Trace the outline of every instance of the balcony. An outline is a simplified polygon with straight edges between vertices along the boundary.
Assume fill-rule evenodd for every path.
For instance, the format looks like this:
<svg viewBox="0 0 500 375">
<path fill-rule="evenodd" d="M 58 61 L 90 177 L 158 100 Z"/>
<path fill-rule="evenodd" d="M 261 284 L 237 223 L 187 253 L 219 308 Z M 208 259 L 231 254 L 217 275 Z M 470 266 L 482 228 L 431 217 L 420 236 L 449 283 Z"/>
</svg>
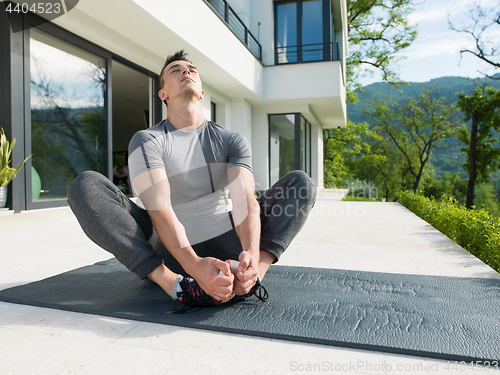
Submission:
<svg viewBox="0 0 500 375">
<path fill-rule="evenodd" d="M 341 61 L 319 61 L 311 61 L 306 64 L 289 62 L 265 67 L 264 72 L 264 100 L 271 101 L 277 105 L 285 104 L 298 106 L 306 102 L 324 128 L 346 127 L 346 114 L 345 89 Z"/>
<path fill-rule="evenodd" d="M 275 60 L 276 64 L 301 63 L 307 62 L 330 61 L 338 61 L 342 60 L 339 49 L 338 43 L 319 43 L 315 44 L 311 44 L 290 46 L 277 46 L 275 49 Z"/>
<path fill-rule="evenodd" d="M 204 0 L 205 2 L 219 17 L 235 35 L 248 49 L 259 61 L 262 61 L 262 48 L 257 40 L 234 11 L 225 0 Z"/>
</svg>

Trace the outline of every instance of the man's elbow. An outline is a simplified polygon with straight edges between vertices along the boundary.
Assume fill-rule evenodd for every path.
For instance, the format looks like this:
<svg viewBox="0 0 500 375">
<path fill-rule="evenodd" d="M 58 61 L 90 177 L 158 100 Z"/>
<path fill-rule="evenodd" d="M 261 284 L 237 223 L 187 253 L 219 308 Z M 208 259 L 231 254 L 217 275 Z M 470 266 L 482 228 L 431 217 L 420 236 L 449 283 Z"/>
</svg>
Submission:
<svg viewBox="0 0 500 375">
<path fill-rule="evenodd" d="M 260 207 L 256 199 L 252 196 L 253 197 L 248 197 L 244 199 L 233 201 L 233 219 L 236 227 L 237 226 L 244 222 L 247 218 L 251 217 L 260 216 Z"/>
</svg>

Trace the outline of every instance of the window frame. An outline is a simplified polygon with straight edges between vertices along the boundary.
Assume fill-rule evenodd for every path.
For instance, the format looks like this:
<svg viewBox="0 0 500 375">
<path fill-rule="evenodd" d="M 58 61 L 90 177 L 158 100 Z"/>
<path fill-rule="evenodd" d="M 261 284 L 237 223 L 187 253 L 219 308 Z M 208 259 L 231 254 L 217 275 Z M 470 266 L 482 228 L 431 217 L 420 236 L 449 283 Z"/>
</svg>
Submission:
<svg viewBox="0 0 500 375">
<path fill-rule="evenodd" d="M 104 101 L 106 136 L 105 148 L 106 154 L 106 177 L 112 180 L 113 166 L 113 151 L 112 93 L 113 89 L 112 82 L 112 61 L 115 60 L 152 78 L 152 91 L 148 95 L 152 95 L 153 121 L 153 125 L 162 120 L 162 101 L 157 97 L 159 75 L 150 71 L 83 38 L 49 22 L 40 24 L 37 17 L 29 14 L 24 16 L 24 22 L 30 24 L 40 30 L 75 46 L 85 50 L 104 59 L 106 68 L 106 89 Z M 23 64 L 21 69 L 24 75 L 22 88 L 23 92 L 24 120 L 23 133 L 25 156 L 30 155 L 32 150 L 31 125 L 31 111 L 30 50 L 31 27 L 24 27 L 23 34 Z M 34 201 L 32 197 L 32 176 L 31 171 L 32 161 L 30 157 L 23 168 L 24 196 L 18 197 L 21 201 L 21 210 L 27 210 L 67 206 L 67 198 L 58 198 Z"/>
<path fill-rule="evenodd" d="M 311 162 L 311 129 L 312 125 L 301 112 L 285 112 L 283 113 L 272 113 L 268 114 L 268 177 L 269 185 L 272 186 L 271 165 L 272 161 L 271 154 L 271 117 L 278 115 L 294 115 L 294 170 L 301 170 L 311 176 L 312 163 Z M 301 119 L 304 119 L 305 123 L 304 132 L 304 169 L 301 165 Z"/>
<path fill-rule="evenodd" d="M 217 109 L 217 104 L 215 102 L 211 101 L 210 103 L 210 107 L 211 111 L 210 113 L 211 121 L 215 123 L 216 123 L 217 119 L 216 111 Z"/>
<path fill-rule="evenodd" d="M 273 7 L 274 13 L 274 57 L 275 65 L 281 65 L 305 63 L 323 61 L 331 61 L 334 56 L 333 52 L 331 49 L 332 41 L 332 37 L 331 33 L 332 25 L 330 4 L 330 0 L 322 0 L 322 14 L 323 28 L 322 33 L 323 43 L 323 58 L 320 60 L 313 60 L 303 61 L 303 45 L 302 41 L 303 37 L 302 23 L 303 15 L 303 2 L 307 2 L 307 0 L 276 0 Z M 279 5 L 289 4 L 292 3 L 297 3 L 296 15 L 297 19 L 295 20 L 297 33 L 296 37 L 297 43 L 297 61 L 291 62 L 279 62 L 278 47 L 278 14 L 277 9 Z"/>
<path fill-rule="evenodd" d="M 104 59 L 106 68 L 106 78 L 105 82 L 106 88 L 104 102 L 106 137 L 105 147 L 106 155 L 106 174 L 109 179 L 112 173 L 112 111 L 111 102 L 112 72 L 111 68 L 112 54 L 105 50 L 61 28 L 50 23 L 38 24 L 36 17 L 30 15 L 25 17 L 24 22 L 32 23 L 32 27 L 25 27 L 24 36 L 24 132 L 24 136 L 26 155 L 31 155 L 32 147 L 31 118 L 31 92 L 30 51 L 31 29 L 34 27 L 56 38 L 58 38 L 77 47 L 85 50 Z M 46 208 L 59 207 L 67 205 L 67 198 L 58 198 L 34 201 L 32 195 L 32 161 L 30 157 L 26 163 L 24 169 L 25 187 L 25 204 L 27 210 Z"/>
</svg>

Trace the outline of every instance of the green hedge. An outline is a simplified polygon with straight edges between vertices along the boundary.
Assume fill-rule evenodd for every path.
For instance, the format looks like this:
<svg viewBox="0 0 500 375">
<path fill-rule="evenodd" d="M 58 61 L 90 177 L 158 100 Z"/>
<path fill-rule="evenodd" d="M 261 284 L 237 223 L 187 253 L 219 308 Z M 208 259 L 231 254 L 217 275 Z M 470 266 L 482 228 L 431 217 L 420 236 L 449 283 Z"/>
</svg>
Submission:
<svg viewBox="0 0 500 375">
<path fill-rule="evenodd" d="M 444 197 L 440 201 L 410 192 L 405 192 L 401 194 L 400 203 L 465 249 L 480 259 L 498 272 L 500 272 L 500 220 L 489 215 L 487 211 L 483 209 L 477 210 L 468 210 L 452 198 Z"/>
</svg>

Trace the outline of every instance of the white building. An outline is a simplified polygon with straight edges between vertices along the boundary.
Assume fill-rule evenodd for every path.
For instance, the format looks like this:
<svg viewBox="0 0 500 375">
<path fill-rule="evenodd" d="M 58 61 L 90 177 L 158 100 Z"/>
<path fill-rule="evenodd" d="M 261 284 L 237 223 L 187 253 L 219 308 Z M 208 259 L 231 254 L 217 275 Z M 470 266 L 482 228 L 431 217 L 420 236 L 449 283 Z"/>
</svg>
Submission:
<svg viewBox="0 0 500 375">
<path fill-rule="evenodd" d="M 111 178 L 113 165 L 126 163 L 127 142 L 136 131 L 159 122 L 166 114 L 166 108 L 157 97 L 157 78 L 167 55 L 184 48 L 201 73 L 205 94 L 202 105 L 208 118 L 229 129 L 243 133 L 252 145 L 254 174 L 258 190 L 266 188 L 289 170 L 303 169 L 323 187 L 323 128 L 344 127 L 346 122 L 345 81 L 345 57 L 347 49 L 346 0 L 106 0 L 67 0 L 44 2 L 63 5 L 64 14 L 50 22 L 19 11 L 0 14 L 0 123 L 9 138 L 16 137 L 18 144 L 14 150 L 13 161 L 15 165 L 32 153 L 23 175 L 10 184 L 8 206 L 16 211 L 66 205 L 66 187 L 79 172 L 88 169 L 97 170 Z"/>
</svg>

